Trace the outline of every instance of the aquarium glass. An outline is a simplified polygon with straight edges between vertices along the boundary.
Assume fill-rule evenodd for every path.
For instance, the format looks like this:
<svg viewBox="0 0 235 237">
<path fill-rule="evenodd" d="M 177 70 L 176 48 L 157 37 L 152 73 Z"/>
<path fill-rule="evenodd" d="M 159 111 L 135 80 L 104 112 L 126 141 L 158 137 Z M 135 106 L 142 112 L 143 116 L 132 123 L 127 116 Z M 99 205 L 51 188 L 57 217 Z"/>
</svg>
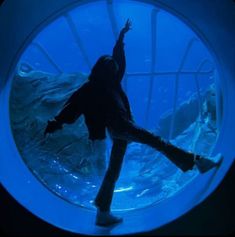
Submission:
<svg viewBox="0 0 235 237">
<path fill-rule="evenodd" d="M 57 18 L 38 33 L 31 43 L 27 46 L 18 63 L 13 81 L 10 100 L 11 125 L 15 141 L 22 158 L 27 166 L 43 185 L 56 195 L 73 204 L 89 209 L 94 209 L 93 202 L 107 167 L 112 144 L 108 134 L 107 140 L 91 142 L 88 138 L 88 132 L 82 115 L 73 125 L 65 125 L 63 129 L 45 137 L 44 132 L 48 120 L 53 119 L 59 112 L 70 95 L 87 80 L 92 67 L 100 56 L 106 54 L 111 54 L 119 33 L 128 18 L 132 21 L 132 29 L 126 35 L 124 40 L 127 65 L 122 85 L 128 96 L 135 122 L 140 126 L 184 149 L 203 155 L 210 155 L 216 142 L 218 131 L 216 124 L 216 96 L 214 76 L 216 72 L 214 60 L 207 48 L 197 35 L 182 21 L 165 10 L 140 1 L 121 1 L 91 1 L 79 5 Z M 128 210 L 141 208 L 155 204 L 172 196 L 195 178 L 199 174 L 196 169 L 183 173 L 162 154 L 148 146 L 133 142 L 129 144 L 119 179 L 116 185 L 112 206 L 112 210 Z"/>
</svg>

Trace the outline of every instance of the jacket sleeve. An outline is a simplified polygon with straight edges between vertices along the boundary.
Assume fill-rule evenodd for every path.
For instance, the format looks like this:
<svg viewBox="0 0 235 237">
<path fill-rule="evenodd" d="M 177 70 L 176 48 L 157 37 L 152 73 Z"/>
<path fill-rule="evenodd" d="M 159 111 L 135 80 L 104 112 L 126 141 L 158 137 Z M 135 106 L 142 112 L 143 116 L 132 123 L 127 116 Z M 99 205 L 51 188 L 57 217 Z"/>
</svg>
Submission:
<svg viewBox="0 0 235 237">
<path fill-rule="evenodd" d="M 64 105 L 63 109 L 61 111 L 55 118 L 56 121 L 61 125 L 65 123 L 70 124 L 74 123 L 80 116 L 83 112 L 84 104 L 84 90 L 81 88 L 78 89 L 78 90 L 73 93 Z"/>
<path fill-rule="evenodd" d="M 113 57 L 116 61 L 119 67 L 117 78 L 118 82 L 122 82 L 121 81 L 124 75 L 126 66 L 126 62 L 125 55 L 123 39 L 123 35 L 120 34 L 119 38 L 116 43 L 113 49 Z"/>
</svg>

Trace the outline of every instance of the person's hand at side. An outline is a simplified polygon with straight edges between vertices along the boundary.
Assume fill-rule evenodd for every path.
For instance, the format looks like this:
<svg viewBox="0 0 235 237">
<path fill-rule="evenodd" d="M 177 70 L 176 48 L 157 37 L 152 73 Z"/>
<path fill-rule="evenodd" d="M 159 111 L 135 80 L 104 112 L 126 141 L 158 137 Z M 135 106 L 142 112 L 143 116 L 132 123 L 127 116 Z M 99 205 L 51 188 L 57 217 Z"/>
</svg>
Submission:
<svg viewBox="0 0 235 237">
<path fill-rule="evenodd" d="M 49 120 L 47 124 L 47 126 L 44 132 L 44 136 L 46 136 L 48 134 L 53 133 L 57 130 L 62 129 L 62 124 L 55 120 Z"/>
</svg>

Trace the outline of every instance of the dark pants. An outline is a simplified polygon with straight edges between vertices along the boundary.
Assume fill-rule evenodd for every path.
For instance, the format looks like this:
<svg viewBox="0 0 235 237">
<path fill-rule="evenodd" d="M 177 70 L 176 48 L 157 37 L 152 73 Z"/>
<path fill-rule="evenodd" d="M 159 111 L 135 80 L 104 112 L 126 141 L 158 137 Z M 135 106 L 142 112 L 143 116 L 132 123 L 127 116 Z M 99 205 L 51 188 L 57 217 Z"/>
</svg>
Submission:
<svg viewBox="0 0 235 237">
<path fill-rule="evenodd" d="M 119 176 L 128 142 L 136 142 L 148 145 L 157 150 L 163 154 L 172 162 L 179 168 L 184 172 L 193 168 L 194 164 L 194 154 L 185 151 L 165 141 L 159 137 L 137 126 L 133 123 L 124 119 L 117 121 L 113 121 L 108 128 L 110 134 L 113 139 L 113 143 L 109 165 L 103 180 L 102 184 L 98 193 L 95 200 L 95 205 L 100 208 L 101 211 L 109 211 L 111 204 L 114 190 L 116 182 Z"/>
</svg>

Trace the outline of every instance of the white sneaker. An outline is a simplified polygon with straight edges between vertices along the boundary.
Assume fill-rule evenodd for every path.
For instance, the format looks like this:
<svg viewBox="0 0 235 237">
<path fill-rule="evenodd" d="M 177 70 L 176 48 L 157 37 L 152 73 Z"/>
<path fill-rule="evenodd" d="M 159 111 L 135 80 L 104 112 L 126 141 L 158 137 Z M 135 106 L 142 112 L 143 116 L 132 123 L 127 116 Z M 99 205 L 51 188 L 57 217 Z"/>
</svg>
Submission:
<svg viewBox="0 0 235 237">
<path fill-rule="evenodd" d="M 219 168 L 219 167 L 221 164 L 223 160 L 223 157 L 221 153 L 218 154 L 210 159 L 205 158 L 201 157 L 200 158 L 195 160 L 195 164 L 198 169 L 200 173 L 204 173 L 215 167 Z"/>
<path fill-rule="evenodd" d="M 120 217 L 113 216 L 110 212 L 103 212 L 99 210 L 97 210 L 96 221 L 96 225 L 103 226 L 109 226 L 115 224 L 121 223 L 124 220 Z"/>
</svg>

